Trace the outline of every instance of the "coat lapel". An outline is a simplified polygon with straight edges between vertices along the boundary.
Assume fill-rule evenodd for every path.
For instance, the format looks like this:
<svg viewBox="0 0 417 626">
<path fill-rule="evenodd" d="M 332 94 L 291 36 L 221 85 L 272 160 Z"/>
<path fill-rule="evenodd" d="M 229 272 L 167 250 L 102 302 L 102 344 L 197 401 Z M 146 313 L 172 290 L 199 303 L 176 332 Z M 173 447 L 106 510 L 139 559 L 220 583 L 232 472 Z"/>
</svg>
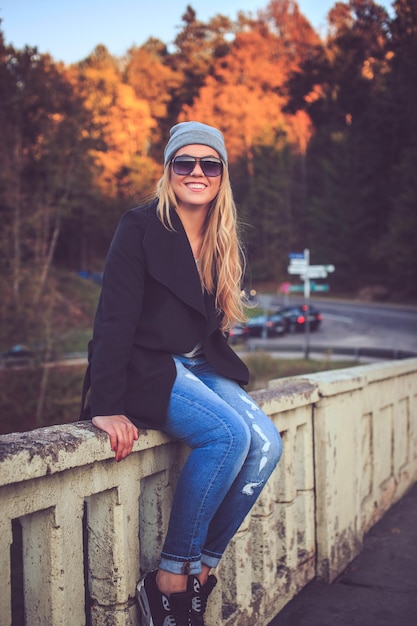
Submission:
<svg viewBox="0 0 417 626">
<path fill-rule="evenodd" d="M 145 251 L 149 273 L 168 288 L 180 299 L 207 317 L 206 307 L 196 265 L 188 239 L 180 219 L 174 210 L 171 215 L 174 231 L 166 229 L 159 219 L 154 209 L 150 211 L 150 221 L 144 237 L 143 244 Z"/>
</svg>

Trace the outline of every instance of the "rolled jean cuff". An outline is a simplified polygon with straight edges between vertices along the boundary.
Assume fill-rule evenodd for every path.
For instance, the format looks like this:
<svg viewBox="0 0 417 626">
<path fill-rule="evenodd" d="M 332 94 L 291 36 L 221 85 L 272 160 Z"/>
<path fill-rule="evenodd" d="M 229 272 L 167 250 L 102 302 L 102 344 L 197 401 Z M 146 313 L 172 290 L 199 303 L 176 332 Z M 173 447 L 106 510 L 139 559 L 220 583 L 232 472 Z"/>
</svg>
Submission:
<svg viewBox="0 0 417 626">
<path fill-rule="evenodd" d="M 159 564 L 159 568 L 174 574 L 186 574 L 197 575 L 202 572 L 202 563 L 200 559 L 193 561 L 183 561 L 173 560 L 162 556 Z"/>
<path fill-rule="evenodd" d="M 215 557 L 217 556 L 209 555 L 204 553 L 202 554 L 201 563 L 205 565 L 212 569 L 216 568 L 218 565 L 220 561 L 220 557 Z"/>
</svg>

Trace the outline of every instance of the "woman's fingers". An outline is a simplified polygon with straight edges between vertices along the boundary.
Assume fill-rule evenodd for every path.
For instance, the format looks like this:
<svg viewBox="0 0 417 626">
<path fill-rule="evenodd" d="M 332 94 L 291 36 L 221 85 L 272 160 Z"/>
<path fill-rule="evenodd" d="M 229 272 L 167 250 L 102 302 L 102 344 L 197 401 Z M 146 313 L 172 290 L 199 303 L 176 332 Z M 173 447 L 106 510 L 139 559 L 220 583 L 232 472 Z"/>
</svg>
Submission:
<svg viewBox="0 0 417 626">
<path fill-rule="evenodd" d="M 120 461 L 131 453 L 134 442 L 138 439 L 139 435 L 137 427 L 124 415 L 114 415 L 112 416 L 96 416 L 91 420 L 95 426 L 108 434 L 111 448 L 115 453 L 116 461 Z"/>
</svg>

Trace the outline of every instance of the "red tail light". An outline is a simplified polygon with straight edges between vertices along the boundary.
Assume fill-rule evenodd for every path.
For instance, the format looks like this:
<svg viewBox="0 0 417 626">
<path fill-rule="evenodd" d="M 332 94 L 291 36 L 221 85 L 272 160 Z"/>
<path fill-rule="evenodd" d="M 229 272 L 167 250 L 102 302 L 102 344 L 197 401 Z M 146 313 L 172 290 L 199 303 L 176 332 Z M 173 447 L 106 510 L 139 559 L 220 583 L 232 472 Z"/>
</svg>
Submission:
<svg viewBox="0 0 417 626">
<path fill-rule="evenodd" d="M 300 315 L 299 317 L 298 315 L 297 322 L 299 324 L 304 324 L 305 322 L 306 321 L 304 316 Z"/>
</svg>

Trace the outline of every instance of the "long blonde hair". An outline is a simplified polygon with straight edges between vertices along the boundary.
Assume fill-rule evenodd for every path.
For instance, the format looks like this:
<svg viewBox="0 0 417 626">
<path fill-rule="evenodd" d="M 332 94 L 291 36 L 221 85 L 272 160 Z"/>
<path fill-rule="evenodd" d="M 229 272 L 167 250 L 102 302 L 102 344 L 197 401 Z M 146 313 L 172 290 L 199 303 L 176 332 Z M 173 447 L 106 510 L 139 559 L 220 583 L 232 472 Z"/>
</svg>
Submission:
<svg viewBox="0 0 417 626">
<path fill-rule="evenodd" d="M 237 212 L 231 188 L 228 170 L 224 163 L 221 183 L 218 194 L 212 202 L 207 215 L 198 267 L 201 281 L 204 288 L 210 294 L 216 293 L 216 308 L 223 314 L 221 329 L 227 332 L 235 323 L 243 323 L 246 319 L 244 312 L 241 294 L 241 285 L 245 264 L 244 256 L 238 233 Z M 170 167 L 167 166 L 157 186 L 156 195 L 158 200 L 157 213 L 164 226 L 170 230 L 174 230 L 170 215 L 170 207 L 176 209 L 177 201 L 170 180 Z"/>
</svg>

